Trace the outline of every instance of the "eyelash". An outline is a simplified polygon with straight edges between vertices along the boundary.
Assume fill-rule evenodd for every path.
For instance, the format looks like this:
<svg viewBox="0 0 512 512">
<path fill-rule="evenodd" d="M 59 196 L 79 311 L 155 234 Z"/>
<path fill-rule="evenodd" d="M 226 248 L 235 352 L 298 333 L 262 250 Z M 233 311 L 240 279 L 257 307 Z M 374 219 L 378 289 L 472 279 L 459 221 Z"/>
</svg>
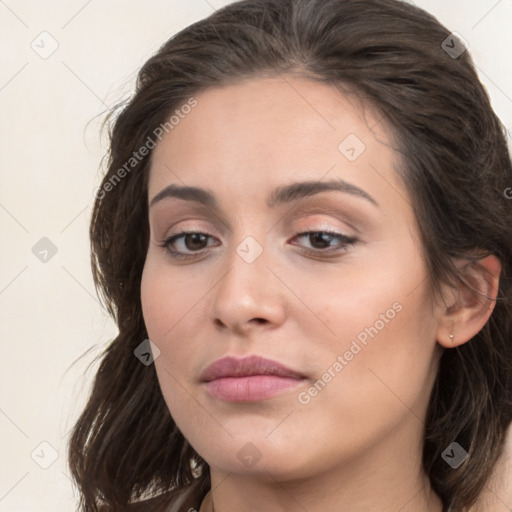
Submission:
<svg viewBox="0 0 512 512">
<path fill-rule="evenodd" d="M 307 254 L 319 255 L 336 253 L 338 254 L 347 250 L 349 246 L 355 245 L 358 241 L 358 239 L 354 237 L 350 237 L 333 231 L 323 230 L 319 230 L 317 231 L 307 231 L 299 233 L 292 239 L 294 239 L 314 234 L 322 234 L 332 236 L 338 239 L 341 243 L 340 247 L 335 250 L 311 249 L 306 249 Z M 175 241 L 188 235 L 193 235 L 195 234 L 204 235 L 210 239 L 214 237 L 203 232 L 195 231 L 183 231 L 169 237 L 159 244 L 159 246 L 165 249 L 170 255 L 173 258 L 185 260 L 186 259 L 194 258 L 201 254 L 204 250 L 189 254 L 184 254 L 171 248 L 171 246 Z"/>
</svg>

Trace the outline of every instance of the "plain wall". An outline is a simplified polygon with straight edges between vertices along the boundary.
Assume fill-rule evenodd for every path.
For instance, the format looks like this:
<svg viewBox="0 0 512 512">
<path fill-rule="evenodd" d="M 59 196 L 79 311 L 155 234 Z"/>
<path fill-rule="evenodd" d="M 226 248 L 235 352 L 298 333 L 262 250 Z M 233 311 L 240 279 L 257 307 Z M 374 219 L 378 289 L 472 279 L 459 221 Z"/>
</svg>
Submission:
<svg viewBox="0 0 512 512">
<path fill-rule="evenodd" d="M 96 366 L 84 377 L 85 367 L 115 334 L 114 325 L 99 305 L 90 273 L 88 230 L 93 195 L 100 178 L 99 164 L 107 146 L 99 137 L 101 114 L 132 90 L 136 72 L 144 62 L 173 33 L 230 2 L 218 0 L 153 0 L 145 2 L 58 0 L 41 1 L 7 0 L 0 2 L 0 49 L 2 60 L 0 71 L 0 166 L 2 181 L 0 192 L 0 226 L 2 241 L 0 276 L 0 329 L 1 345 L 0 368 L 0 512 L 67 512 L 75 509 L 76 499 L 69 479 L 65 453 L 69 430 L 83 407 Z M 511 0 L 419 0 L 414 3 L 436 15 L 442 23 L 465 38 L 498 114 L 508 129 L 512 128 L 512 75 L 510 63 L 512 8 Z M 512 508 L 512 496 L 500 493 L 504 512 Z M 71 364 L 89 348 L 89 355 Z M 57 43 L 58 47 L 51 57 L 47 55 Z"/>
</svg>

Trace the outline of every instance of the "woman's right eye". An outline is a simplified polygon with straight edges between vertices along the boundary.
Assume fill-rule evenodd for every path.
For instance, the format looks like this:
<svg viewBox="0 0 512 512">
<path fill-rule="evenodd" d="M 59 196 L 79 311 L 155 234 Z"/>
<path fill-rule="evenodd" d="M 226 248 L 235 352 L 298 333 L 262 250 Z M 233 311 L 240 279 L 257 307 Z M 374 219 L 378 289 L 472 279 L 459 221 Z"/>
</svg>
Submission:
<svg viewBox="0 0 512 512">
<path fill-rule="evenodd" d="M 212 236 L 201 232 L 195 232 L 191 231 L 189 232 L 181 232 L 171 236 L 164 240 L 160 245 L 168 251 L 172 257 L 181 258 L 187 258 L 196 256 L 202 252 L 208 245 L 204 243 L 213 238 Z M 180 246 L 180 248 L 176 250 L 176 246 Z M 192 252 L 186 253 L 187 250 Z"/>
</svg>

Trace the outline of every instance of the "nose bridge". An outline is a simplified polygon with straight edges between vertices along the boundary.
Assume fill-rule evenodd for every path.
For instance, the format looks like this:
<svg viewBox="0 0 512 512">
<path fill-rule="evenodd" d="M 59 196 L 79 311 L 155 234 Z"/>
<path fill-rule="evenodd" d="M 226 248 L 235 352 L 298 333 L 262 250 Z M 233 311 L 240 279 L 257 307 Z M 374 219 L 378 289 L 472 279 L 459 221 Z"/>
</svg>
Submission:
<svg viewBox="0 0 512 512">
<path fill-rule="evenodd" d="M 217 286 L 214 295 L 213 316 L 224 324 L 232 327 L 236 325 L 241 326 L 254 319 L 263 319 L 274 323 L 282 321 L 284 312 L 283 295 L 275 288 L 278 284 L 276 278 L 267 267 L 272 265 L 269 260 L 270 251 L 266 250 L 262 234 L 256 235 L 246 235 L 238 244 L 234 245 L 226 259 L 226 271 Z"/>
<path fill-rule="evenodd" d="M 235 294 L 241 299 L 252 297 L 255 299 L 261 295 L 263 285 L 269 286 L 268 279 L 271 275 L 266 267 L 269 264 L 267 252 L 264 247 L 265 245 L 261 235 L 245 235 L 240 242 L 233 244 L 229 255 L 227 255 L 226 267 L 229 271 L 222 280 L 220 284 L 224 291 Z M 257 236 L 260 241 L 255 238 Z"/>
</svg>

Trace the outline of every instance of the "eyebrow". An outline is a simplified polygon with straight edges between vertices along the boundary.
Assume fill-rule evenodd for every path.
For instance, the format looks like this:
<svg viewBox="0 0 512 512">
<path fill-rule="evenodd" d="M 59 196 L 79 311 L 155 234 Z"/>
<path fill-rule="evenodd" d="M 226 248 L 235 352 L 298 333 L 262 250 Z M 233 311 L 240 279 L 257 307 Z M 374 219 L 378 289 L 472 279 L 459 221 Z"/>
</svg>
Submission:
<svg viewBox="0 0 512 512">
<path fill-rule="evenodd" d="M 375 199 L 363 190 L 356 186 L 338 178 L 337 180 L 323 181 L 304 181 L 278 187 L 272 191 L 267 200 L 267 206 L 272 207 L 282 204 L 290 203 L 299 199 L 328 191 L 339 191 L 357 197 L 364 199 L 376 206 L 379 206 Z M 166 198 L 176 198 L 184 200 L 198 202 L 212 209 L 219 209 L 217 201 L 214 194 L 209 190 L 193 186 L 181 186 L 174 184 L 168 186 L 155 195 L 148 206 L 151 207 Z"/>
</svg>

